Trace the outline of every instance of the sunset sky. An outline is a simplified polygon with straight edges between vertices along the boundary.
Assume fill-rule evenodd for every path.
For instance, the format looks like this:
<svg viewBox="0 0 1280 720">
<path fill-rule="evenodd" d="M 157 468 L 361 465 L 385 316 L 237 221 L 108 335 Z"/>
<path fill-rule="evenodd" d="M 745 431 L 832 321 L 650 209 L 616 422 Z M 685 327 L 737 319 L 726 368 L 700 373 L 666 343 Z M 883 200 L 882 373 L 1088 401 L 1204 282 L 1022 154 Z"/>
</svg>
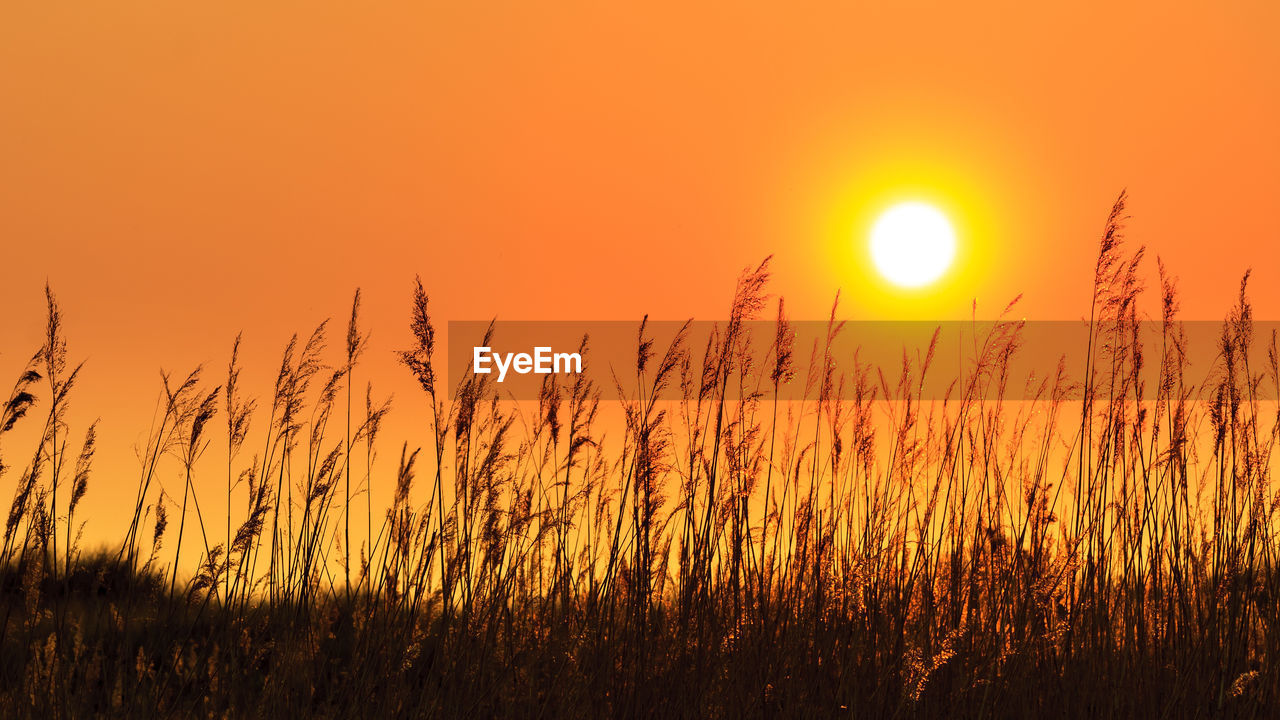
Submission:
<svg viewBox="0 0 1280 720">
<path fill-rule="evenodd" d="M 716 318 L 723 315 L 739 270 L 774 254 L 773 292 L 785 295 L 794 317 L 821 319 L 839 288 L 844 316 L 856 319 L 967 317 L 972 299 L 989 317 L 1019 292 L 1026 317 L 1071 320 L 1086 314 L 1097 235 L 1118 192 L 1130 191 L 1130 236 L 1180 276 L 1186 318 L 1219 319 L 1251 266 L 1257 316 L 1280 318 L 1280 212 L 1280 4 L 1261 0 L 1215 3 L 904 3 L 304 2 L 108 2 L 8 0 L 0 11 L 0 378 L 8 384 L 40 342 L 46 279 L 64 305 L 72 358 L 89 361 L 74 404 L 76 429 L 102 415 L 100 470 L 133 469 L 130 445 L 146 430 L 162 367 L 182 372 L 204 361 L 220 376 L 235 332 L 245 330 L 247 381 L 266 394 L 284 341 L 329 316 L 343 323 L 355 287 L 365 292 L 365 323 L 374 333 L 365 376 L 407 408 L 420 399 L 388 351 L 408 345 L 408 301 L 415 272 L 421 275 L 438 319 L 549 319 Z M 867 232 L 876 214 L 897 200 L 926 200 L 944 211 L 957 229 L 957 266 L 938 283 L 909 293 L 887 285 L 868 267 Z M 103 479 L 90 496 L 110 511 L 133 480 Z M 29 451 L 5 446 L 11 463 Z"/>
</svg>

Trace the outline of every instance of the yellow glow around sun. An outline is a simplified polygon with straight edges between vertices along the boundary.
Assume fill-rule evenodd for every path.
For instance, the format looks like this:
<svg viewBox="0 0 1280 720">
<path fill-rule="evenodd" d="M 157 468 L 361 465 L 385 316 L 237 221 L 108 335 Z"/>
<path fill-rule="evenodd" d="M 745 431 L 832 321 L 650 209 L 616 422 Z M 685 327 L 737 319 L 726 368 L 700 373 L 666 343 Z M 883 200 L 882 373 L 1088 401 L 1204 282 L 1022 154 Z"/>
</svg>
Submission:
<svg viewBox="0 0 1280 720">
<path fill-rule="evenodd" d="M 933 282 L 942 276 L 952 264 L 956 248 L 955 234 L 946 216 L 933 206 L 920 202 L 903 202 L 890 208 L 880 215 L 871 231 L 870 246 L 872 259 L 878 271 L 890 282 L 903 288 L 918 288 Z"/>
</svg>

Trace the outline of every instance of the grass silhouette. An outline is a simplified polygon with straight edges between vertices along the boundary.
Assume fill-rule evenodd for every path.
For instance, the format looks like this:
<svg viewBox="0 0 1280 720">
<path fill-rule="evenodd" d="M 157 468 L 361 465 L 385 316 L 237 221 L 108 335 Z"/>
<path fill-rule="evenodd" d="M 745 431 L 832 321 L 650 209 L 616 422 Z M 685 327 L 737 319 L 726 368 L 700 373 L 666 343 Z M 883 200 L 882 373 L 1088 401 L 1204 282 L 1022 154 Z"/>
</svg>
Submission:
<svg viewBox="0 0 1280 720">
<path fill-rule="evenodd" d="M 142 450 L 134 511 L 118 548 L 80 553 L 78 505 L 88 489 L 96 435 L 91 425 L 77 455 L 65 415 L 79 369 L 69 366 L 58 303 L 49 291 L 47 335 L 0 411 L 0 442 L 19 423 L 45 421 L 29 464 L 0 471 L 15 487 L 0 557 L 0 713 L 7 717 L 518 717 L 1270 717 L 1280 699 L 1280 589 L 1275 562 L 1279 493 L 1268 473 L 1280 426 L 1259 398 L 1261 382 L 1280 386 L 1280 356 L 1271 337 L 1268 368 L 1249 368 L 1254 323 L 1244 282 L 1222 330 L 1217 378 L 1205 388 L 1189 384 L 1174 283 L 1160 265 L 1161 356 L 1148 360 L 1138 336 L 1141 251 L 1123 242 L 1124 196 L 1107 221 L 1095 269 L 1084 377 L 1072 382 L 1061 364 L 1049 377 L 1031 414 L 989 399 L 1018 349 L 1020 322 L 999 321 L 942 404 L 920 398 L 935 348 L 904 361 L 891 404 L 889 380 L 835 356 L 830 346 L 842 330 L 833 307 L 826 339 L 802 363 L 782 301 L 767 303 L 768 261 L 742 274 L 724 327 L 705 348 L 692 348 L 685 332 L 661 348 L 639 327 L 632 390 L 616 389 L 624 418 L 620 438 L 604 441 L 601 389 L 581 374 L 565 385 L 548 379 L 531 409 L 500 400 L 490 376 L 468 374 L 450 392 L 438 386 L 429 298 L 418 280 L 411 300 L 412 347 L 398 356 L 422 388 L 430 422 L 420 446 L 402 445 L 396 477 L 373 477 L 373 458 L 389 406 L 366 385 L 362 409 L 354 376 L 365 345 L 356 293 L 339 362 L 326 365 L 326 324 L 286 345 L 272 395 L 263 402 L 241 395 L 238 337 L 224 379 L 164 375 L 161 408 Z M 218 519 L 201 512 L 202 453 L 214 441 L 227 447 L 226 494 L 245 487 L 246 504 Z M 160 495 L 156 468 L 177 459 L 184 479 L 182 498 Z M 809 392 L 801 403 L 780 403 L 778 387 L 800 376 Z M 202 559 L 190 578 L 181 578 L 176 555 L 194 542 Z M 777 319 L 773 338 L 752 338 L 744 323 L 770 313 Z M 377 482 L 395 489 L 379 519 L 366 488 Z M 352 538 L 351 520 L 364 492 L 368 536 Z M 751 363 L 751 342 L 769 342 L 769 363 Z M 1149 362 L 1159 369 L 1152 401 L 1140 370 Z"/>
</svg>

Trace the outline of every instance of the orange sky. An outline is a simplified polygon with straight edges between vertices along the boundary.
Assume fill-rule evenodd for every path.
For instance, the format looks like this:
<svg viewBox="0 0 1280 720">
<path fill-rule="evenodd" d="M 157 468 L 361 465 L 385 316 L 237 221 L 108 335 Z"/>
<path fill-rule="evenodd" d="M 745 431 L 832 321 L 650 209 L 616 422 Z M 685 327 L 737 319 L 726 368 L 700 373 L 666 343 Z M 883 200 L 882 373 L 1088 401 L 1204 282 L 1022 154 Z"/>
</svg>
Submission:
<svg viewBox="0 0 1280 720">
<path fill-rule="evenodd" d="M 439 318 L 714 318 L 723 312 L 739 269 L 775 254 L 775 282 L 797 317 L 821 318 L 839 287 L 849 317 L 963 317 L 972 298 L 993 312 L 1020 291 L 1026 316 L 1069 320 L 1085 314 L 1096 237 L 1115 194 L 1129 188 L 1132 240 L 1145 243 L 1181 277 L 1187 317 L 1213 319 L 1225 313 L 1244 269 L 1254 267 L 1257 316 L 1279 318 L 1280 152 L 1280 5 L 1260 0 L 1193 7 L 1184 3 L 921 3 L 431 3 L 6 1 L 0 9 L 0 367 L 7 384 L 40 341 L 44 280 L 52 282 L 67 315 L 73 357 L 88 358 L 76 420 L 103 415 L 102 467 L 131 467 L 128 445 L 146 429 L 159 367 L 181 370 L 203 360 L 221 370 L 234 332 L 244 328 L 251 379 L 264 393 L 287 334 L 345 314 L 353 288 L 363 286 L 373 341 L 369 371 L 406 406 L 418 399 L 387 351 L 407 345 L 407 301 L 413 273 L 421 273 Z M 870 278 L 862 242 L 871 215 L 898 196 L 924 197 L 949 210 L 960 232 L 959 271 L 929 291 L 903 295 Z"/>
</svg>

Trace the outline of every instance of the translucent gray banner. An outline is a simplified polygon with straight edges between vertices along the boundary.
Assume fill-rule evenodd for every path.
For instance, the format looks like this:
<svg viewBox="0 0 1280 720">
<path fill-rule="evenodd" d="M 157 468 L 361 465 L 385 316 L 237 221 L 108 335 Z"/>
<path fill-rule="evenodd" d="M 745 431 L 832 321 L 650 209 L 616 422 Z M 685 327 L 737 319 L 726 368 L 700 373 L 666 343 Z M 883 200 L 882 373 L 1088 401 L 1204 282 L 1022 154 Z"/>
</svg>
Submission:
<svg viewBox="0 0 1280 720">
<path fill-rule="evenodd" d="M 853 321 L 835 324 L 824 321 L 750 321 L 734 325 L 725 321 L 449 321 L 447 382 L 454 391 L 461 382 L 479 382 L 506 398 L 525 401 L 538 398 L 546 382 L 564 387 L 581 382 L 593 382 L 603 400 L 654 397 L 665 400 L 692 399 L 710 392 L 731 400 L 754 394 L 786 401 L 859 398 L 936 400 L 970 398 L 1024 400 L 1081 398 L 1086 376 L 1099 396 L 1154 400 L 1161 391 L 1196 399 L 1213 397 L 1229 380 L 1238 398 L 1268 400 L 1277 399 L 1275 340 L 1280 321 L 1227 325 L 1216 321 L 1156 322 L 1010 321 Z"/>
</svg>

